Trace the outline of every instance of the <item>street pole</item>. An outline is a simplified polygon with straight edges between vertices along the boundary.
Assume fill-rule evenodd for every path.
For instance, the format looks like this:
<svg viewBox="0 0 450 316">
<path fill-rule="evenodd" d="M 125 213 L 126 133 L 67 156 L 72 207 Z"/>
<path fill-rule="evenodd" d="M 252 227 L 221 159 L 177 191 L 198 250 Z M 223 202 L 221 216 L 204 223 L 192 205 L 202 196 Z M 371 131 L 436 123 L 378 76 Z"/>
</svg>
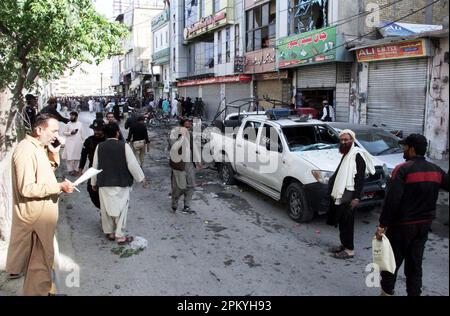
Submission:
<svg viewBox="0 0 450 316">
<path fill-rule="evenodd" d="M 103 80 L 102 76 L 103 78 L 103 73 L 101 73 L 101 88 L 100 93 L 101 91 L 100 95 L 103 96 Z"/>
</svg>

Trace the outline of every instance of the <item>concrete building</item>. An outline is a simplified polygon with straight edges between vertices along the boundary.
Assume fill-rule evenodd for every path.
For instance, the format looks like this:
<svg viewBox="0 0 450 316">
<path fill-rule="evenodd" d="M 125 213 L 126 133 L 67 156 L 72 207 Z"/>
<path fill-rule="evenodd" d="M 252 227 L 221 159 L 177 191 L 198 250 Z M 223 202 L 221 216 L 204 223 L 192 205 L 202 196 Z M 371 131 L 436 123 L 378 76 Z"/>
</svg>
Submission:
<svg viewBox="0 0 450 316">
<path fill-rule="evenodd" d="M 167 6 L 163 11 L 152 20 L 153 46 L 152 61 L 153 65 L 159 68 L 159 76 L 157 82 L 156 80 L 152 82 L 154 91 L 154 96 L 157 101 L 160 98 L 166 98 L 170 99 L 171 82 L 170 73 L 170 21 L 170 10 Z"/>
<path fill-rule="evenodd" d="M 227 96 L 230 101 L 234 99 L 247 98 L 251 95 L 250 77 L 235 69 L 235 59 L 243 56 L 243 38 L 244 34 L 243 23 L 243 1 L 225 0 L 214 0 L 182 1 L 178 0 L 171 3 L 172 47 L 171 58 L 172 80 L 177 81 L 175 93 L 181 97 L 190 97 L 194 102 L 196 98 L 201 98 L 205 105 L 204 114 L 205 118 L 212 118 L 216 112 L 223 99 Z"/>
<path fill-rule="evenodd" d="M 165 4 L 161 1 L 151 1 L 148 5 L 142 6 L 137 2 L 124 12 L 117 16 L 116 21 L 124 24 L 128 27 L 130 34 L 128 38 L 123 41 L 123 45 L 124 55 L 113 57 L 112 83 L 117 95 L 129 97 L 131 96 L 142 97 L 147 94 L 153 93 L 152 88 L 152 80 L 159 72 L 159 67 L 152 68 L 152 48 L 153 42 L 152 35 L 151 22 L 154 17 L 161 13 Z"/>
<path fill-rule="evenodd" d="M 400 5 L 380 5 L 380 15 L 374 19 L 379 28 L 372 30 L 370 35 L 347 46 L 355 53 L 357 61 L 357 70 L 354 75 L 351 93 L 351 104 L 350 117 L 351 121 L 364 124 L 385 124 L 388 129 L 402 129 L 405 136 L 412 133 L 425 134 L 430 141 L 429 154 L 431 158 L 442 159 L 448 155 L 448 98 L 441 92 L 447 89 L 448 59 L 445 63 L 445 52 L 448 57 L 448 14 L 442 11 L 448 12 L 448 1 L 440 1 L 431 5 L 431 1 L 411 1 L 403 0 Z M 362 29 L 365 33 L 368 28 L 366 23 Z"/>
</svg>

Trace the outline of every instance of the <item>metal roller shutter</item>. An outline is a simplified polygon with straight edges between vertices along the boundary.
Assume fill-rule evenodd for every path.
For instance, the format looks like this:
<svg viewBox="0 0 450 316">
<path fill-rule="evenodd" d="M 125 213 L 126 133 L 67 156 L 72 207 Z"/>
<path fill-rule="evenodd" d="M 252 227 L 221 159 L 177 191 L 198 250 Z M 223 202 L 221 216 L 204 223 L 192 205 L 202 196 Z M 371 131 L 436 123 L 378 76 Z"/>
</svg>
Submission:
<svg viewBox="0 0 450 316">
<path fill-rule="evenodd" d="M 225 89 L 225 95 L 227 99 L 227 102 L 232 102 L 236 100 L 250 98 L 251 94 L 250 88 L 250 84 L 246 83 L 240 83 L 238 84 L 226 84 Z"/>
<path fill-rule="evenodd" d="M 216 113 L 218 107 L 220 103 L 220 84 L 214 84 L 210 85 L 206 85 L 202 86 L 202 99 L 204 103 L 204 115 L 206 119 L 211 120 Z"/>
<path fill-rule="evenodd" d="M 348 83 L 338 83 L 336 86 L 336 105 L 335 109 L 336 119 L 337 122 L 349 122 L 349 118 L 350 92 L 350 84 Z"/>
<path fill-rule="evenodd" d="M 301 89 L 314 88 L 328 88 L 336 86 L 336 63 L 327 63 L 318 65 L 304 66 L 300 67 L 297 71 L 297 88 Z"/>
<path fill-rule="evenodd" d="M 279 100 L 283 101 L 283 86 L 282 81 L 278 80 L 269 80 L 265 81 L 257 81 L 257 98 L 262 99 L 267 96 L 270 99 Z M 261 102 L 260 105 L 262 106 L 266 109 L 271 107 L 272 105 L 270 103 L 266 102 Z"/>
<path fill-rule="evenodd" d="M 423 133 L 425 112 L 427 73 L 427 69 L 428 63 L 426 58 L 420 59 L 400 60 L 377 62 L 370 63 L 369 74 L 369 81 L 367 105 L 367 121 L 368 125 L 384 123 L 390 129 L 402 129 L 405 136 L 414 133 Z"/>
<path fill-rule="evenodd" d="M 199 86 L 188 86 L 190 87 L 186 87 L 184 93 L 186 94 L 182 96 L 186 97 L 185 98 L 189 97 L 193 100 L 191 101 L 194 102 L 196 97 L 200 96 L 198 92 Z"/>
</svg>

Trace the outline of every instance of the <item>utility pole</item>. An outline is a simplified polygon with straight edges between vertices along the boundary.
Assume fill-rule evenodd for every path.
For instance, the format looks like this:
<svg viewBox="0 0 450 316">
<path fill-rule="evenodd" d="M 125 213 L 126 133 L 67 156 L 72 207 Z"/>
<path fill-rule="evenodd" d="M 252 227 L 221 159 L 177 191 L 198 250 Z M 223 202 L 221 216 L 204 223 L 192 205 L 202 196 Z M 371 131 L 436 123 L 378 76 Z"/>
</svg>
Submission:
<svg viewBox="0 0 450 316">
<path fill-rule="evenodd" d="M 101 74 L 101 84 L 100 95 L 103 96 L 103 73 L 99 73 Z"/>
</svg>

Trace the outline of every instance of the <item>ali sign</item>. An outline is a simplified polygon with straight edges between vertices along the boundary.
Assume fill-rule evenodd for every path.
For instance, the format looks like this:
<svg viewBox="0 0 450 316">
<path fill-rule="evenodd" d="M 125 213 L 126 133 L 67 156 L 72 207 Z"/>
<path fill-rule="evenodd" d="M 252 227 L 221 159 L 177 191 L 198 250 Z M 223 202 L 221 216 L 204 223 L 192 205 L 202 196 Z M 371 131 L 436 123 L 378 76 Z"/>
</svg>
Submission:
<svg viewBox="0 0 450 316">
<path fill-rule="evenodd" d="M 418 40 L 414 40 L 371 47 L 356 49 L 357 58 L 358 62 L 367 62 L 385 60 L 407 58 L 420 57 L 427 56 L 427 50 L 424 39 L 420 39 Z"/>
</svg>

